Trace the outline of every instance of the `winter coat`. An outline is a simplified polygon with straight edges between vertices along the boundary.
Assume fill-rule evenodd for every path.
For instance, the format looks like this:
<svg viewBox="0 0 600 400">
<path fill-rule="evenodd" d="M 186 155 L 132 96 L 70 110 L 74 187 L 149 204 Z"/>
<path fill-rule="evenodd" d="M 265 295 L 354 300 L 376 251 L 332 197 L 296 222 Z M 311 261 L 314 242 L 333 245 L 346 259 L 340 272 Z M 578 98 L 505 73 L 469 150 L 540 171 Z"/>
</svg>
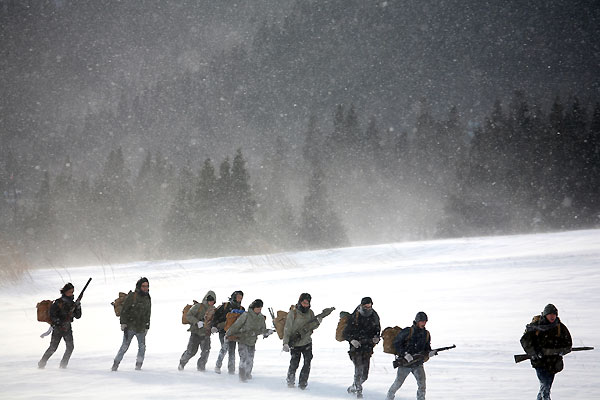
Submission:
<svg viewBox="0 0 600 400">
<path fill-rule="evenodd" d="M 215 307 L 208 304 L 207 298 L 209 295 L 216 299 L 215 291 L 209 290 L 206 294 L 201 302 L 196 304 L 189 309 L 186 315 L 186 317 L 190 324 L 190 328 L 187 330 L 202 337 L 209 336 L 211 332 L 210 331 L 212 325 L 209 321 L 205 321 L 205 317 L 207 314 L 211 314 Z M 200 328 L 196 325 L 200 321 L 205 322 L 204 326 Z"/>
<path fill-rule="evenodd" d="M 420 365 L 428 360 L 431 349 L 431 340 L 430 333 L 425 328 L 421 329 L 415 324 L 411 325 L 413 326 L 402 329 L 395 338 L 393 343 L 396 353 L 399 357 L 403 357 L 407 354 L 410 354 L 414 356 L 418 354 L 424 356 L 422 360 L 411 365 L 413 367 Z"/>
<path fill-rule="evenodd" d="M 265 316 L 261 313 L 257 314 L 252 310 L 243 313 L 232 325 L 227 331 L 227 337 L 236 336 L 238 342 L 250 346 L 254 346 L 257 340 L 257 336 L 268 332 L 267 331 L 265 320 Z"/>
<path fill-rule="evenodd" d="M 225 332 L 224 327 L 226 323 L 226 315 L 233 310 L 240 310 L 244 311 L 246 309 L 240 304 L 234 302 L 230 300 L 230 301 L 223 303 L 216 309 L 215 314 L 213 320 L 213 326 L 216 326 L 221 332 Z"/>
<path fill-rule="evenodd" d="M 78 319 L 82 316 L 81 305 L 77 305 L 73 300 L 73 296 L 69 297 L 63 295 L 63 296 L 55 300 L 52 304 L 49 311 L 51 321 L 52 321 L 51 325 L 56 329 L 67 330 L 74 318 Z"/>
<path fill-rule="evenodd" d="M 292 307 L 287 315 L 283 335 L 283 344 L 289 344 L 290 337 L 294 338 L 296 333 L 300 331 L 300 329 L 306 326 L 310 320 L 315 317 L 313 310 L 309 308 L 303 313 L 301 308 L 297 305 Z M 292 346 L 298 347 L 306 345 L 312 342 L 312 338 L 311 338 L 313 330 L 319 325 L 316 320 L 311 323 L 311 328 L 306 332 L 301 332 L 301 335 L 299 339 L 293 341 Z"/>
<path fill-rule="evenodd" d="M 554 323 L 550 324 L 546 317 L 545 316 L 535 317 L 531 324 L 528 324 L 524 333 L 520 341 L 523 348 L 527 354 L 531 355 L 542 354 L 542 358 L 530 361 L 533 368 L 540 368 L 550 373 L 556 373 L 561 372 L 564 366 L 561 354 L 550 355 L 546 355 L 546 352 L 555 352 L 565 354 L 571 352 L 572 342 L 571 335 L 567 328 L 557 317 Z"/>
<path fill-rule="evenodd" d="M 360 307 L 359 305 L 351 315 L 350 314 L 349 320 L 344 330 L 343 335 L 344 339 L 348 341 L 357 340 L 362 344 L 358 349 L 351 345 L 350 346 L 350 352 L 368 352 L 372 353 L 374 345 L 373 338 L 380 336 L 380 320 L 376 311 L 372 309 L 372 313 L 368 316 L 362 315 L 360 311 Z"/>
<path fill-rule="evenodd" d="M 150 327 L 151 304 L 151 298 L 149 294 L 141 291 L 141 289 L 137 289 L 133 292 L 129 292 L 123 303 L 120 319 L 120 324 L 127 324 L 127 329 L 132 330 L 138 333 L 143 332 Z"/>
</svg>

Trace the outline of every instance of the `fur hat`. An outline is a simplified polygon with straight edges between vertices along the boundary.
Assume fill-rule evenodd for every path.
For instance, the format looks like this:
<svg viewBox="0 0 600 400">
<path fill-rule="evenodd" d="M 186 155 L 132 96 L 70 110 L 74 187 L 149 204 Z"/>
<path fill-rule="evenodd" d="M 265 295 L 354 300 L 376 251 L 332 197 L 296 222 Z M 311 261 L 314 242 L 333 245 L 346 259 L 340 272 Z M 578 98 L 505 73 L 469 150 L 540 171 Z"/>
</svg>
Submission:
<svg viewBox="0 0 600 400">
<path fill-rule="evenodd" d="M 308 300 L 309 304 L 311 302 L 312 298 L 310 294 L 308 293 L 302 293 L 299 298 L 298 303 L 302 303 L 303 300 Z"/>
<path fill-rule="evenodd" d="M 428 317 L 426 313 L 422 311 L 421 311 L 416 314 L 414 322 L 427 321 L 428 321 Z"/>
<path fill-rule="evenodd" d="M 65 284 L 63 288 L 61 290 L 60 288 L 60 293 L 63 294 L 64 294 L 68 291 L 75 288 L 74 287 L 73 284 L 69 282 L 70 283 Z"/>
<path fill-rule="evenodd" d="M 373 302 L 371 298 L 372 297 L 363 297 L 361 301 L 361 305 L 369 304 L 373 304 Z"/>
<path fill-rule="evenodd" d="M 255 308 L 259 308 L 263 307 L 263 301 L 260 299 L 256 299 L 250 304 L 249 309 L 252 310 Z"/>
<path fill-rule="evenodd" d="M 551 314 L 556 314 L 558 317 L 558 309 L 552 304 L 547 304 L 544 308 L 542 314 L 542 316 L 545 316 Z"/>
</svg>

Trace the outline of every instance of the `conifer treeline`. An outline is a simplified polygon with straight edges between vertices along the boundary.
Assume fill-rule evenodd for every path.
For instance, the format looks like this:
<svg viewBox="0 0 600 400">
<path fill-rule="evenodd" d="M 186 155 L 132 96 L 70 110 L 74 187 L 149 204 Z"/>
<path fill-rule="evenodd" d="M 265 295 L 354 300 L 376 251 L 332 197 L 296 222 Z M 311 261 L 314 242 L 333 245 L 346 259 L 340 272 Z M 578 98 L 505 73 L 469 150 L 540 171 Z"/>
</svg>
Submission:
<svg viewBox="0 0 600 400">
<path fill-rule="evenodd" d="M 3 149 L 0 176 L 3 256 L 23 253 L 32 263 L 53 265 L 82 262 L 112 262 L 130 259 L 248 254 L 424 238 L 566 229 L 598 226 L 600 214 L 600 104 L 596 103 L 591 113 L 575 98 L 565 105 L 557 98 L 547 113 L 518 92 L 506 107 L 497 102 L 482 124 L 466 124 L 456 106 L 438 120 L 424 106 L 409 133 L 380 127 L 374 116 L 366 121 L 354 107 L 340 105 L 332 112 L 332 121 L 319 121 L 313 117 L 307 123 L 303 148 L 294 150 L 280 137 L 265 157 L 269 161 L 252 179 L 241 149 L 218 163 L 207 158 L 197 172 L 189 165 L 175 167 L 163 153 L 148 153 L 138 172 L 132 175 L 121 148 L 111 151 L 99 176 L 86 178 L 85 166 L 77 166 L 66 160 L 60 172 L 45 171 L 33 188 L 15 150 Z M 165 155 L 174 149 L 164 148 Z"/>
</svg>

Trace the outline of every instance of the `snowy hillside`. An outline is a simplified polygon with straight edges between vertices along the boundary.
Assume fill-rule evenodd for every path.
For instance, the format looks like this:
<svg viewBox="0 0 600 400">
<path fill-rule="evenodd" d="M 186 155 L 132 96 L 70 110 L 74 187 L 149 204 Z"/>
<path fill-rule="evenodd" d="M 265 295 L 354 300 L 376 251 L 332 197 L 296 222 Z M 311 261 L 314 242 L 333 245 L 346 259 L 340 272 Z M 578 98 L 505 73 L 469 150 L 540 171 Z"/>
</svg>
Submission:
<svg viewBox="0 0 600 400">
<path fill-rule="evenodd" d="M 61 398 L 110 399 L 338 399 L 352 398 L 345 391 L 352 381 L 353 367 L 347 355 L 347 344 L 334 341 L 338 311 L 352 311 L 363 296 L 371 296 L 383 326 L 408 325 L 420 309 L 428 313 L 433 348 L 456 344 L 456 349 L 441 353 L 426 364 L 428 399 L 462 400 L 469 399 L 534 399 L 537 392 L 537 378 L 528 363 L 515 364 L 511 355 L 522 352 L 519 343 L 525 324 L 550 301 L 558 307 L 561 320 L 569 327 L 575 346 L 595 346 L 598 350 L 566 355 L 564 371 L 555 379 L 553 397 L 557 399 L 600 399 L 600 317 L 600 230 L 417 242 L 265 256 L 177 261 L 147 262 L 66 269 L 37 270 L 16 284 L 0 283 L 0 399 L 57 399 Z M 268 307 L 285 310 L 305 291 L 312 293 L 314 311 L 334 305 L 337 309 L 314 334 L 313 366 L 307 391 L 287 388 L 284 382 L 290 355 L 281 351 L 281 342 L 275 335 L 257 342 L 253 380 L 240 384 L 236 376 L 212 373 L 219 346 L 214 334 L 207 372 L 196 372 L 194 357 L 185 371 L 178 372 L 177 363 L 190 335 L 180 321 L 182 307 L 193 299 L 200 300 L 209 288 L 216 292 L 218 304 L 238 288 L 245 292 L 243 306 L 260 297 Z M 76 296 L 89 276 L 94 278 L 83 299 L 83 317 L 74 323 L 75 350 L 67 370 L 57 368 L 64 349 L 64 341 L 43 371 L 37 369 L 37 363 L 50 341 L 38 338 L 48 325 L 36 321 L 35 306 L 39 300 L 58 298 L 58 289 L 68 281 L 75 283 Z M 149 277 L 153 308 L 145 362 L 142 371 L 134 371 L 136 344 L 135 338 L 117 373 L 109 370 L 122 339 L 119 324 L 110 304 L 119 291 L 131 290 L 139 276 Z M 364 399 L 383 399 L 395 376 L 391 356 L 383 353 L 380 345 L 375 350 L 369 379 L 364 385 Z M 396 399 L 415 399 L 416 385 L 411 375 L 397 394 Z"/>
</svg>

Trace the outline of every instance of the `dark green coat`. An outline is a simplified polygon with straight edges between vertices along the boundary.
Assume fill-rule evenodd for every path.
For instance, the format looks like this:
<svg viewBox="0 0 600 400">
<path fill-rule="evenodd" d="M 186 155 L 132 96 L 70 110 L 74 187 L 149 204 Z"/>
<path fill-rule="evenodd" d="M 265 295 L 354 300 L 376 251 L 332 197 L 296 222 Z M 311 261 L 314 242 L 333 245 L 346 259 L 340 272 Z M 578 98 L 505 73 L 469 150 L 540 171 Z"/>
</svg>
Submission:
<svg viewBox="0 0 600 400">
<path fill-rule="evenodd" d="M 254 346 L 257 340 L 257 336 L 262 334 L 264 335 L 267 331 L 265 320 L 265 316 L 261 313 L 257 314 L 252 310 L 243 313 L 233 324 L 227 331 L 227 336 L 234 336 L 238 338 L 237 341 L 249 346 Z"/>
<path fill-rule="evenodd" d="M 309 321 L 315 317 L 313 310 L 309 309 L 304 313 L 297 309 L 297 305 L 291 308 L 287 315 L 284 329 L 283 340 L 283 344 L 289 344 L 290 337 L 293 337 L 296 332 L 298 332 L 309 323 Z M 300 338 L 291 345 L 298 347 L 306 345 L 312 342 L 312 332 L 319 324 L 317 321 L 310 324 L 314 326 L 314 329 L 310 329 L 306 332 L 302 332 Z"/>
<path fill-rule="evenodd" d="M 550 373 L 558 373 L 564 368 L 563 360 L 561 355 L 547 355 L 547 353 L 554 353 L 559 352 L 563 354 L 567 354 L 571 351 L 572 341 L 570 333 L 565 325 L 561 323 L 558 316 L 554 324 L 550 324 L 545 317 L 541 316 L 539 318 L 535 317 L 531 324 L 527 325 L 526 330 L 520 341 L 522 346 L 526 353 L 530 355 L 541 354 L 543 355 L 541 359 L 531 360 L 531 364 L 533 368 L 540 368 Z"/>
<path fill-rule="evenodd" d="M 205 324 L 202 328 L 198 328 L 197 324 L 199 321 L 203 321 L 208 311 L 214 309 L 214 306 L 210 306 L 208 303 L 207 298 L 209 295 L 216 299 L 215 291 L 209 290 L 206 294 L 201 302 L 196 304 L 190 308 L 187 313 L 186 317 L 190 324 L 190 328 L 187 330 L 202 337 L 210 336 L 210 328 L 209 324 Z"/>
<path fill-rule="evenodd" d="M 128 329 L 132 330 L 138 333 L 142 332 L 149 328 L 150 324 L 151 306 L 151 299 L 149 294 L 144 294 L 136 289 L 134 292 L 129 292 L 123 303 L 120 319 L 120 324 L 126 324 Z"/>
</svg>

